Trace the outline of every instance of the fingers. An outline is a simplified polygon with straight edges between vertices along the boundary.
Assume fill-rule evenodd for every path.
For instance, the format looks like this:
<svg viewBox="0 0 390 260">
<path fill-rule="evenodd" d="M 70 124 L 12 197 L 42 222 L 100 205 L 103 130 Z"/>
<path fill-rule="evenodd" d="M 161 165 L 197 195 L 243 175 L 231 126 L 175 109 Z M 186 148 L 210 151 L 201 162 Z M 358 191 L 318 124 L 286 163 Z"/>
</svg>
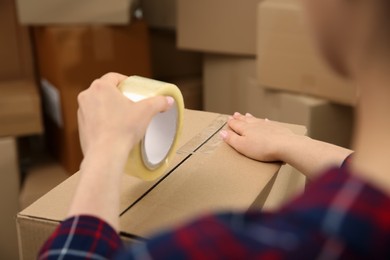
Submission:
<svg viewBox="0 0 390 260">
<path fill-rule="evenodd" d="M 245 127 L 247 124 L 247 122 L 235 119 L 235 118 L 232 119 L 228 121 L 228 126 L 236 133 L 240 135 L 242 135 L 244 131 Z"/>
<path fill-rule="evenodd" d="M 114 86 L 118 86 L 120 82 L 121 82 L 127 78 L 129 77 L 118 73 L 111 72 L 104 75 L 100 78 L 101 81 L 108 85 Z"/>
<path fill-rule="evenodd" d="M 220 133 L 221 138 L 228 144 L 234 148 L 235 150 L 240 151 L 240 149 L 242 146 L 243 137 L 242 137 L 236 133 L 230 130 L 221 130 Z"/>
<path fill-rule="evenodd" d="M 141 107 L 145 114 L 150 116 L 151 117 L 161 112 L 164 112 L 168 110 L 172 107 L 174 103 L 174 99 L 172 97 L 166 96 L 155 96 L 157 97 L 152 97 L 141 101 L 136 103 L 136 105 Z"/>
</svg>

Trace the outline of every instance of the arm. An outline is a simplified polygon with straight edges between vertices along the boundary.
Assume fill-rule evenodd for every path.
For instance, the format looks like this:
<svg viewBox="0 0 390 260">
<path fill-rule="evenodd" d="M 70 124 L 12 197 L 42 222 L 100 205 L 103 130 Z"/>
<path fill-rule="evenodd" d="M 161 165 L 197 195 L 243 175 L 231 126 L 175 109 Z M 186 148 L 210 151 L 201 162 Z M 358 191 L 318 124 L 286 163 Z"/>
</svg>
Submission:
<svg viewBox="0 0 390 260">
<path fill-rule="evenodd" d="M 168 109 L 173 102 L 173 98 L 157 97 L 151 98 L 140 102 L 134 103 L 120 93 L 116 86 L 127 77 L 119 74 L 109 73 L 98 80 L 94 81 L 89 89 L 81 93 L 78 98 L 79 104 L 78 118 L 79 122 L 80 139 L 84 157 L 80 170 L 81 178 L 69 212 L 69 216 L 84 215 L 92 215 L 104 220 L 110 224 L 118 230 L 119 202 L 119 189 L 120 181 L 128 155 L 133 146 L 140 141 L 146 130 L 147 126 L 155 114 Z"/>
<path fill-rule="evenodd" d="M 91 87 L 78 96 L 79 108 L 78 115 L 80 140 L 84 156 L 80 169 L 80 180 L 69 211 L 67 220 L 63 222 L 47 241 L 41 250 L 39 259 L 57 259 L 58 256 L 65 257 L 83 256 L 109 258 L 113 256 L 120 247 L 120 239 L 117 233 L 119 226 L 119 206 L 120 200 L 119 193 L 120 181 L 128 155 L 133 146 L 142 138 L 150 121 L 155 114 L 168 109 L 175 102 L 169 97 L 155 97 L 134 103 L 127 98 L 117 89 L 117 85 L 127 77 L 119 74 L 109 73 L 92 83 Z M 74 251 L 64 250 L 70 245 L 70 240 Z"/>
<path fill-rule="evenodd" d="M 229 120 L 228 124 L 231 130 L 223 131 L 221 133 L 222 138 L 230 145 L 239 152 L 250 158 L 261 161 L 282 161 L 288 163 L 311 179 L 324 170 L 335 165 L 340 166 L 345 159 L 353 151 L 330 144 L 314 140 L 308 137 L 296 135 L 289 130 L 281 126 L 276 122 L 254 118 L 251 114 L 242 115 L 236 113 Z"/>
</svg>

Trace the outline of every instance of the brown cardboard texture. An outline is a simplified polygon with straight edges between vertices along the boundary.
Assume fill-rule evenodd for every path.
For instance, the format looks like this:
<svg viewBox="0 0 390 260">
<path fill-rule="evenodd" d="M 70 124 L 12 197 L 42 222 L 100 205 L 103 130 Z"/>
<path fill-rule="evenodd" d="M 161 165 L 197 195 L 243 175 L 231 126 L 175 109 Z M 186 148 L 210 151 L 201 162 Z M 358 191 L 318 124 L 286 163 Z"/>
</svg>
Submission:
<svg viewBox="0 0 390 260">
<path fill-rule="evenodd" d="M 18 259 L 18 250 L 17 235 L 15 223 L 15 217 L 19 209 L 18 201 L 19 185 L 19 172 L 17 152 L 17 147 L 15 138 L 8 137 L 4 138 L 0 138 L 0 204 L 2 208 L 0 219 L 0 259 Z"/>
<path fill-rule="evenodd" d="M 249 112 L 258 117 L 265 117 L 264 98 L 264 89 L 259 86 L 256 79 L 256 59 L 246 57 L 223 55 L 205 55 L 203 71 L 204 87 L 204 98 L 205 110 L 215 112 L 227 114 L 231 114 L 235 112 L 239 112 L 244 113 Z"/>
<path fill-rule="evenodd" d="M 257 49 L 258 69 L 258 80 L 261 85 L 269 88 L 278 89 L 311 95 L 347 105 L 355 105 L 357 98 L 357 88 L 350 83 L 342 79 L 335 74 L 325 62 L 315 45 L 309 32 L 309 26 L 305 23 L 305 19 L 301 4 L 301 1 L 278 1 L 268 0 L 258 5 Z"/>
<path fill-rule="evenodd" d="M 118 0 L 114 1 L 98 0 L 85 0 L 81 1 L 77 0 L 36 0 L 32 1 L 26 0 L 16 0 L 18 7 L 18 16 L 19 20 L 22 24 L 35 25 L 71 24 L 110 24 L 114 25 L 123 24 L 129 24 L 131 20 L 134 7 L 135 7 L 135 0 Z"/>
<path fill-rule="evenodd" d="M 80 92 L 88 88 L 93 81 L 108 72 L 113 71 L 127 75 L 138 75 L 147 77 L 151 76 L 148 29 L 143 21 L 137 21 L 128 26 L 61 26 L 39 27 L 34 30 L 35 40 L 37 48 L 37 57 L 42 83 L 42 89 L 46 111 L 45 123 L 49 146 L 52 152 L 68 172 L 74 172 L 78 170 L 82 157 L 78 136 L 77 119 L 77 97 Z"/>
<path fill-rule="evenodd" d="M 256 6 L 262 0 L 248 0 L 244 1 L 230 0 L 177 0 L 178 32 L 178 44 L 179 48 L 208 52 L 227 54 L 244 55 L 256 55 Z"/>
<path fill-rule="evenodd" d="M 24 78 L 33 76 L 33 71 L 31 47 L 29 34 L 27 28 L 24 28 L 19 25 L 16 20 L 16 9 L 14 0 L 2 0 L 0 3 L 0 58 L 1 61 L 0 66 L 0 80 L 6 80 Z"/>
<path fill-rule="evenodd" d="M 35 82 L 31 80 L 14 80 L 10 81 L 0 81 L 0 137 L 5 136 L 22 136 L 42 133 L 43 129 L 40 98 Z"/>
<path fill-rule="evenodd" d="M 276 175 L 280 168 L 280 164 L 262 163 L 247 158 L 239 154 L 220 139 L 218 133 L 221 128 L 225 127 L 227 116 L 211 113 L 186 110 L 185 115 L 183 134 L 179 143 L 179 149 L 171 164 L 165 176 L 153 182 L 145 182 L 130 176 L 124 175 L 122 180 L 120 210 L 120 234 L 124 241 L 132 241 L 148 237 L 157 232 L 186 222 L 199 215 L 222 210 L 246 210 L 250 208 L 261 209 L 275 180 Z M 44 241 L 66 215 L 70 203 L 79 178 L 79 174 L 75 174 L 26 209 L 18 214 L 17 221 L 20 246 L 22 259 L 33 259 Z M 304 134 L 306 128 L 299 126 L 287 125 L 298 134 Z"/>
</svg>

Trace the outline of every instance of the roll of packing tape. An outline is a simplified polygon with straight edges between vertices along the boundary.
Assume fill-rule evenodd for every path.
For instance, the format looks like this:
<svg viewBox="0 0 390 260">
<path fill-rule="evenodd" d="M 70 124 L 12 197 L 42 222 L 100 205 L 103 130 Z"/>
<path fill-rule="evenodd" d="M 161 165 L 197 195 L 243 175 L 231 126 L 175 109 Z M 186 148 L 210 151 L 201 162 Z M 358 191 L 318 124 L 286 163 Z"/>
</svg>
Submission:
<svg viewBox="0 0 390 260">
<path fill-rule="evenodd" d="M 167 83 L 141 77 L 137 76 L 131 76 L 122 82 L 119 86 L 120 91 L 128 98 L 133 101 L 137 102 L 150 97 L 157 96 L 170 96 L 174 98 L 175 102 L 172 108 L 165 112 L 160 113 L 154 116 L 147 129 L 144 137 L 139 144 L 135 146 L 129 155 L 125 170 L 127 174 L 135 176 L 148 181 L 154 180 L 162 175 L 167 169 L 172 158 L 176 151 L 178 140 L 181 133 L 184 108 L 184 103 L 182 95 L 177 86 Z"/>
</svg>

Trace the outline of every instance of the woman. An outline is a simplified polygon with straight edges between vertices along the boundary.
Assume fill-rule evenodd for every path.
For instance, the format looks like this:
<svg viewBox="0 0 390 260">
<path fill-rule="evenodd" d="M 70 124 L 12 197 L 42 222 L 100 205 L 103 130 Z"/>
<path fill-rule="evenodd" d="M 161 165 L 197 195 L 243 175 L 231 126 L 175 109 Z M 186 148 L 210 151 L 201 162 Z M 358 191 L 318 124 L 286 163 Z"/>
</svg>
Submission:
<svg viewBox="0 0 390 260">
<path fill-rule="evenodd" d="M 117 234 L 119 209 L 119 182 L 128 152 L 141 139 L 152 116 L 169 108 L 173 102 L 172 98 L 156 97 L 135 104 L 124 98 L 115 86 L 126 77 L 116 74 L 108 74 L 92 83 L 91 87 L 79 96 L 79 121 L 81 142 L 85 156 L 81 166 L 81 179 L 69 215 L 42 248 L 39 258 L 89 258 L 93 259 L 116 258 L 237 258 L 262 257 L 266 259 L 290 258 L 299 259 L 325 259 L 376 258 L 390 259 L 390 115 L 390 0 L 305 0 L 314 35 L 328 63 L 339 73 L 353 81 L 359 86 L 361 96 L 357 111 L 357 126 L 354 142 L 355 154 L 341 167 L 351 151 L 294 134 L 270 121 L 236 113 L 228 122 L 231 130 L 221 132 L 222 138 L 239 152 L 256 160 L 265 161 L 281 160 L 293 165 L 308 176 L 312 181 L 305 193 L 279 211 L 272 213 L 255 212 L 238 214 L 228 213 L 204 217 L 188 225 L 159 235 L 145 243 L 128 249 L 123 249 Z"/>
</svg>

